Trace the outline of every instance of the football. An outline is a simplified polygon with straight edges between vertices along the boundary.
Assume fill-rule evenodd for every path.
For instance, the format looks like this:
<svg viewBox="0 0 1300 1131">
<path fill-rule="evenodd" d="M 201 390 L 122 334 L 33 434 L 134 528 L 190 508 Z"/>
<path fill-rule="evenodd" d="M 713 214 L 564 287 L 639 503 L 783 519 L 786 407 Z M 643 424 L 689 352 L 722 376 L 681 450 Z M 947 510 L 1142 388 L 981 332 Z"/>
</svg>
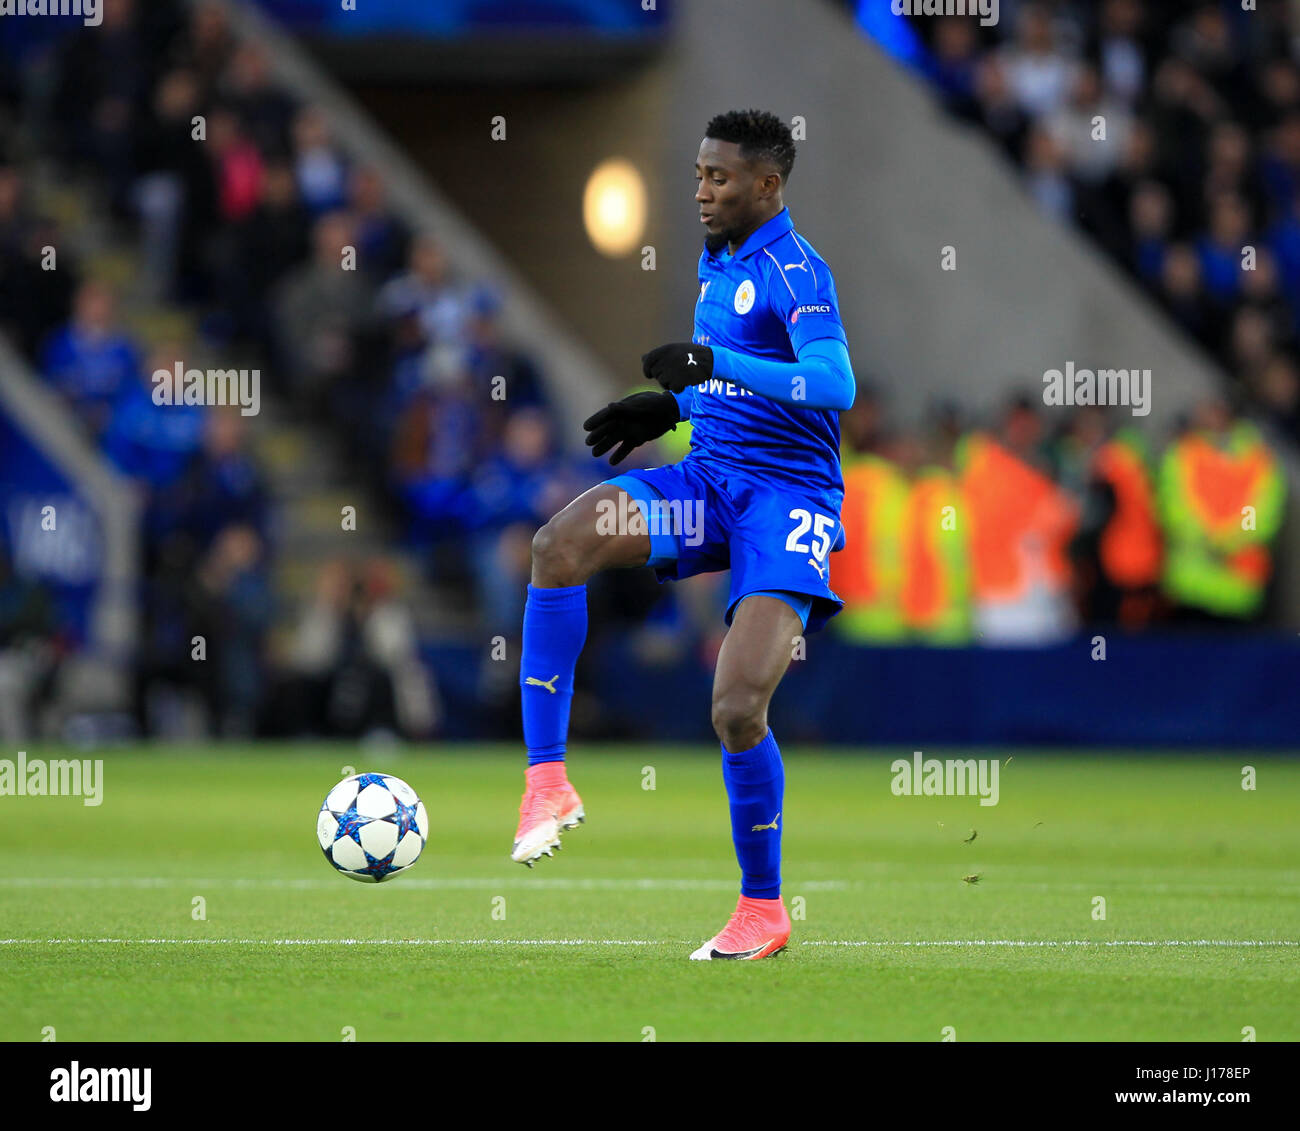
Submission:
<svg viewBox="0 0 1300 1131">
<path fill-rule="evenodd" d="M 318 842 L 327 860 L 343 875 L 361 882 L 378 883 L 410 868 L 419 858 L 428 835 L 428 820 L 426 808 L 410 785 L 396 776 L 379 773 L 362 773 L 345 778 L 329 792 L 319 811 L 317 827 Z"/>
</svg>

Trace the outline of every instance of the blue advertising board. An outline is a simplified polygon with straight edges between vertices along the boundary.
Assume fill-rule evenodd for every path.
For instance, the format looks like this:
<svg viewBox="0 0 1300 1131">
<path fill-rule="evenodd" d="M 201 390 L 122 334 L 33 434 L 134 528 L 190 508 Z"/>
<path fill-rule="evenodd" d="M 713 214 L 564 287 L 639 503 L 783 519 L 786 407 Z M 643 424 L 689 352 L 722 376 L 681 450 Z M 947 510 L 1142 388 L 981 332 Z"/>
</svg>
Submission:
<svg viewBox="0 0 1300 1131">
<path fill-rule="evenodd" d="M 101 520 L 82 490 L 33 443 L 17 423 L 0 406 L 0 537 L 18 575 L 44 583 L 52 594 L 59 610 L 59 628 L 73 644 L 85 643 L 89 634 L 91 610 L 105 571 L 104 535 Z"/>
<path fill-rule="evenodd" d="M 615 36 L 630 36 L 658 33 L 665 26 L 670 10 L 670 0 L 570 0 L 357 0 L 353 8 L 345 8 L 340 0 L 256 0 L 261 8 L 294 30 L 344 36 L 395 34 L 449 38 L 493 32 L 531 32 L 543 29 Z"/>
</svg>

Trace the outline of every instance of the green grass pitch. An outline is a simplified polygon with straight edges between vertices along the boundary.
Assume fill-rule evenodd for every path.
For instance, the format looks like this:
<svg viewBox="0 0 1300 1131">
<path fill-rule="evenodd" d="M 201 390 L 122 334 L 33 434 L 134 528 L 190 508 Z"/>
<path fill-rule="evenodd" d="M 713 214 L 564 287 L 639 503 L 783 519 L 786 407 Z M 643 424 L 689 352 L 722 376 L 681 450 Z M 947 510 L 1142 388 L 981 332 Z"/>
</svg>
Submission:
<svg viewBox="0 0 1300 1131">
<path fill-rule="evenodd" d="M 377 753 L 334 746 L 106 752 L 103 805 L 87 808 L 79 798 L 0 797 L 0 1035 L 35 1042 L 52 1026 L 59 1040 L 464 1040 L 868 1040 L 957 1041 L 1240 1041 L 1247 1026 L 1263 1041 L 1300 1041 L 1300 759 L 1248 754 L 1134 757 L 1017 751 L 1001 772 L 999 805 L 981 808 L 974 797 L 894 797 L 889 762 L 911 751 L 786 750 L 785 896 L 797 920 L 789 949 L 761 963 L 689 963 L 687 954 L 720 927 L 734 906 L 737 880 L 716 748 L 577 747 L 570 771 L 589 820 L 531 872 L 507 859 L 523 775 L 519 751 L 478 745 Z M 314 842 L 315 811 L 346 765 L 398 774 L 416 787 L 431 813 L 432 838 L 414 869 L 379 886 L 357 884 L 333 873 Z M 1242 790 L 1242 766 L 1255 766 L 1257 789 Z M 29 759 L 72 755 L 29 749 Z M 926 757 L 972 756 L 928 749 Z"/>
</svg>

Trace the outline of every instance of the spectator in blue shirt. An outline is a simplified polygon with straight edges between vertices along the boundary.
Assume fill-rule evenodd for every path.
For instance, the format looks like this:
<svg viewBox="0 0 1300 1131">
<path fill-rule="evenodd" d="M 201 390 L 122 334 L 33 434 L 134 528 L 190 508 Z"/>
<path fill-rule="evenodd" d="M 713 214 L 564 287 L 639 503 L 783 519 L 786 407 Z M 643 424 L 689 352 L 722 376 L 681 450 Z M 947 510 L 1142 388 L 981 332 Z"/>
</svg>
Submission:
<svg viewBox="0 0 1300 1131">
<path fill-rule="evenodd" d="M 103 451 L 120 472 L 143 482 L 152 491 L 163 490 L 178 480 L 201 441 L 205 408 L 197 405 L 155 404 L 152 374 L 160 370 L 172 372 L 181 353 L 180 348 L 163 346 L 151 353 L 148 365 L 124 385 L 113 403 L 102 443 Z"/>
<path fill-rule="evenodd" d="M 242 416 L 236 407 L 219 407 L 208 410 L 204 424 L 201 447 L 192 458 L 181 485 L 184 493 L 185 525 L 200 547 L 207 547 L 222 529 L 235 525 L 247 526 L 265 542 L 268 535 L 268 493 L 263 475 L 249 448 L 249 418 Z"/>
<path fill-rule="evenodd" d="M 530 548 L 533 534 L 570 499 L 596 480 L 588 459 L 583 465 L 590 473 L 586 478 L 556 450 L 554 432 L 547 414 L 539 407 L 522 408 L 509 416 L 498 450 L 477 469 L 468 492 L 467 523 L 470 528 L 469 550 L 475 567 L 475 583 L 479 608 L 487 623 L 500 626 L 515 625 L 521 621 L 530 567 Z"/>
<path fill-rule="evenodd" d="M 1249 213 L 1243 201 L 1235 194 L 1223 194 L 1213 202 L 1210 219 L 1210 231 L 1198 240 L 1197 247 L 1205 289 L 1213 301 L 1223 305 L 1231 304 L 1240 295 L 1243 247 L 1251 243 Z"/>
<path fill-rule="evenodd" d="M 113 295 L 104 284 L 92 280 L 83 284 L 76 294 L 72 320 L 50 338 L 42 353 L 40 367 L 52 385 L 65 399 L 92 435 L 98 437 L 107 425 L 112 407 L 118 396 L 137 381 L 141 370 L 140 354 L 134 342 L 117 324 Z"/>
</svg>

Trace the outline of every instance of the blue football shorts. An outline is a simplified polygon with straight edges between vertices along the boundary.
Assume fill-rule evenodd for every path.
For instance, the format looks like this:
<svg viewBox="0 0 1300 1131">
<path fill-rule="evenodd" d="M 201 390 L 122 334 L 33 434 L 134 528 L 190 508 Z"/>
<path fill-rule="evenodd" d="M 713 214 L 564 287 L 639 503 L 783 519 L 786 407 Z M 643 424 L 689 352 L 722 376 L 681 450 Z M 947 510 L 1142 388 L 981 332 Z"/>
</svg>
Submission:
<svg viewBox="0 0 1300 1131">
<path fill-rule="evenodd" d="M 688 457 L 679 463 L 650 469 L 634 469 L 606 481 L 629 493 L 648 523 L 652 550 L 648 562 L 661 582 L 730 569 L 731 577 L 725 620 L 730 625 L 736 606 L 747 596 L 763 593 L 783 599 L 797 611 L 806 632 L 815 632 L 840 611 L 844 603 L 829 587 L 829 554 L 844 547 L 844 533 L 840 518 L 841 494 L 801 490 L 798 484 L 784 484 L 750 477 Z"/>
</svg>

